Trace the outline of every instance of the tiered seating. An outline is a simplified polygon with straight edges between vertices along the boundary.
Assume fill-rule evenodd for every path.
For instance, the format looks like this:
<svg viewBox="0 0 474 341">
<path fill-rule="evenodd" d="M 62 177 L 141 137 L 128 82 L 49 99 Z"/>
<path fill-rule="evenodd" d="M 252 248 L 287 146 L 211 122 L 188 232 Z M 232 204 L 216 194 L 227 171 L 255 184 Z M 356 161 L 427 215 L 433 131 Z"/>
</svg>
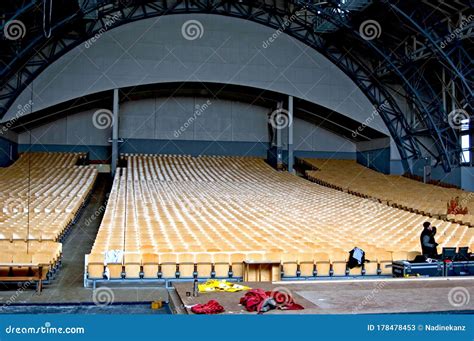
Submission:
<svg viewBox="0 0 474 341">
<path fill-rule="evenodd" d="M 352 160 L 312 159 L 301 159 L 300 161 L 314 169 L 306 172 L 308 178 L 318 183 L 355 194 L 388 202 L 396 207 L 431 216 L 441 216 L 448 220 L 474 226 L 474 193 L 452 188 L 446 188 L 415 181 L 402 176 L 386 175 L 367 168 Z M 462 207 L 467 207 L 469 214 L 447 215 L 447 202 L 458 196 Z"/>
<path fill-rule="evenodd" d="M 280 259 L 284 276 L 321 276 L 350 274 L 345 264 L 348 253 L 355 245 L 367 251 L 367 259 L 371 260 L 364 272 L 374 274 L 391 272 L 384 266 L 395 257 L 408 257 L 409 253 L 419 251 L 419 234 L 425 217 L 312 183 L 288 173 L 275 171 L 261 159 L 231 157 L 142 156 L 126 155 L 128 166 L 117 171 L 105 214 L 87 264 L 88 279 L 102 279 L 105 271 L 109 278 L 177 278 L 242 276 L 242 262 L 246 259 Z M 473 235 L 466 226 L 429 218 L 438 229 L 438 239 L 441 245 L 458 246 L 474 242 Z M 124 257 L 106 265 L 105 252 L 116 250 L 124 252 Z M 352 275 L 363 274 L 359 269 L 351 271 Z"/>
<path fill-rule="evenodd" d="M 0 169 L 0 199 L 3 204 L 0 214 L 0 281 L 43 280 L 57 269 L 62 251 L 62 244 L 58 242 L 84 203 L 93 186 L 97 173 L 95 169 L 85 166 L 75 166 L 81 158 L 85 158 L 86 154 L 72 153 L 25 153 L 10 167 Z M 42 273 L 37 274 L 41 267 Z"/>
<path fill-rule="evenodd" d="M 0 169 L 0 200 L 4 203 L 0 215 L 0 240 L 58 240 L 83 204 L 91 190 L 97 175 L 97 170 L 88 166 L 75 166 L 79 159 L 85 157 L 85 154 L 49 153 L 28 153 L 20 156 L 19 160 L 9 167 Z"/>
</svg>

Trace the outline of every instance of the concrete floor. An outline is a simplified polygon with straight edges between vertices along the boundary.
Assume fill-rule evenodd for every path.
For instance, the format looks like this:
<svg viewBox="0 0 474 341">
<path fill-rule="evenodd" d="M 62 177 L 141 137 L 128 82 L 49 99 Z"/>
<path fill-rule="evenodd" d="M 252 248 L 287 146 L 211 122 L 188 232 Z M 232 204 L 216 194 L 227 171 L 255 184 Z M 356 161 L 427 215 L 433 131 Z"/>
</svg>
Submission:
<svg viewBox="0 0 474 341">
<path fill-rule="evenodd" d="M 261 283 L 246 283 L 253 288 L 261 288 L 267 291 L 276 289 L 290 292 L 296 302 L 306 308 L 300 311 L 287 311 L 275 310 L 267 313 L 272 314 L 355 314 L 378 313 L 403 313 L 452 312 L 474 313 L 474 278 L 454 279 L 389 279 L 378 280 L 354 280 L 350 281 L 334 280 L 330 281 Z M 186 292 L 192 292 L 192 283 L 176 283 L 175 288 L 183 306 L 188 313 L 192 314 L 189 305 L 205 303 L 212 299 L 216 300 L 224 307 L 227 314 L 250 314 L 238 302 L 245 292 L 231 293 L 203 293 L 196 297 L 187 297 Z"/>
<path fill-rule="evenodd" d="M 62 266 L 56 278 L 46 285 L 42 293 L 37 293 L 33 285 L 25 288 L 22 284 L 7 285 L 0 284 L 0 313 L 16 312 L 18 308 L 11 307 L 16 304 L 81 304 L 94 302 L 94 293 L 92 289 L 83 287 L 84 267 L 84 255 L 90 252 L 96 236 L 104 211 L 103 206 L 111 186 L 111 179 L 105 175 L 101 175 L 98 179 L 88 204 L 63 244 L 63 253 Z M 102 284 L 95 296 L 108 300 L 112 299 L 114 303 L 129 302 L 139 302 L 168 301 L 168 291 L 163 287 L 151 286 L 135 288 L 119 285 L 107 285 L 105 290 Z M 96 213 L 101 213 L 94 219 Z"/>
</svg>

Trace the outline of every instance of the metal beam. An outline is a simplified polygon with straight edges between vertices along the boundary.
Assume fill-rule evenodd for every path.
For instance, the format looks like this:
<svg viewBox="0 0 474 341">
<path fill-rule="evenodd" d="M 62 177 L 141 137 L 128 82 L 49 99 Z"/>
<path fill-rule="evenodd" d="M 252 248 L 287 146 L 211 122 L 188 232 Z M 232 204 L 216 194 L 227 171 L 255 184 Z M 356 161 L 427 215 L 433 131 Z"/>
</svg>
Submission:
<svg viewBox="0 0 474 341">
<path fill-rule="evenodd" d="M 294 149 L 293 142 L 293 127 L 294 121 L 293 119 L 294 115 L 293 100 L 293 96 L 289 96 L 288 99 L 288 164 L 287 169 L 288 167 L 288 172 L 293 173 L 294 171 L 293 166 L 294 168 L 294 157 L 293 153 Z"/>
<path fill-rule="evenodd" d="M 112 143 L 111 166 L 112 176 L 115 176 L 118 160 L 118 154 L 119 154 L 118 150 L 119 116 L 119 89 L 113 89 L 113 108 L 112 131 Z"/>
</svg>

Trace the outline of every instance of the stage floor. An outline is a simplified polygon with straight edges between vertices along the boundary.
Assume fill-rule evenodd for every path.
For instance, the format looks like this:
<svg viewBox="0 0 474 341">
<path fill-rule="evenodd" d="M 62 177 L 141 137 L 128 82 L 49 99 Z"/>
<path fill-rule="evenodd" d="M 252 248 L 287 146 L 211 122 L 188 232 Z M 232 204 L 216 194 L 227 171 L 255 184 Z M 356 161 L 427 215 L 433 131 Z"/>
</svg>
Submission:
<svg viewBox="0 0 474 341">
<path fill-rule="evenodd" d="M 470 278 L 428 279 L 417 278 L 412 279 L 350 280 L 335 280 L 312 282 L 242 283 L 253 288 L 261 288 L 268 291 L 278 288 L 290 291 L 296 303 L 303 305 L 306 309 L 299 311 L 291 311 L 273 310 L 267 314 L 335 314 L 398 313 L 454 312 L 465 313 L 474 313 L 474 278 Z M 229 293 L 202 293 L 197 297 L 187 297 L 185 292 L 192 292 L 192 283 L 175 283 L 176 292 L 187 313 L 192 314 L 189 306 L 194 304 L 205 303 L 212 299 L 216 300 L 224 307 L 227 314 L 251 314 L 238 304 L 245 292 Z"/>
</svg>

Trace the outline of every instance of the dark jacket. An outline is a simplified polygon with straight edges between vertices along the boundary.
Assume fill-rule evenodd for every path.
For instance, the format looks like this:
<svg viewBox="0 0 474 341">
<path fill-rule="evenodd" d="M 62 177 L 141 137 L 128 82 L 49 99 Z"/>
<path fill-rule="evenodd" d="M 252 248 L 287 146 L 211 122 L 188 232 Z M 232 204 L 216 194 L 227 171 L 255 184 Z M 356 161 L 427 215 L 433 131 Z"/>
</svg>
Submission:
<svg viewBox="0 0 474 341">
<path fill-rule="evenodd" d="M 431 231 L 425 228 L 422 232 L 420 236 L 421 247 L 422 249 L 422 254 L 427 257 L 434 258 L 438 257 L 437 250 L 437 244 L 434 237 L 436 233 L 436 228 Z"/>
</svg>

